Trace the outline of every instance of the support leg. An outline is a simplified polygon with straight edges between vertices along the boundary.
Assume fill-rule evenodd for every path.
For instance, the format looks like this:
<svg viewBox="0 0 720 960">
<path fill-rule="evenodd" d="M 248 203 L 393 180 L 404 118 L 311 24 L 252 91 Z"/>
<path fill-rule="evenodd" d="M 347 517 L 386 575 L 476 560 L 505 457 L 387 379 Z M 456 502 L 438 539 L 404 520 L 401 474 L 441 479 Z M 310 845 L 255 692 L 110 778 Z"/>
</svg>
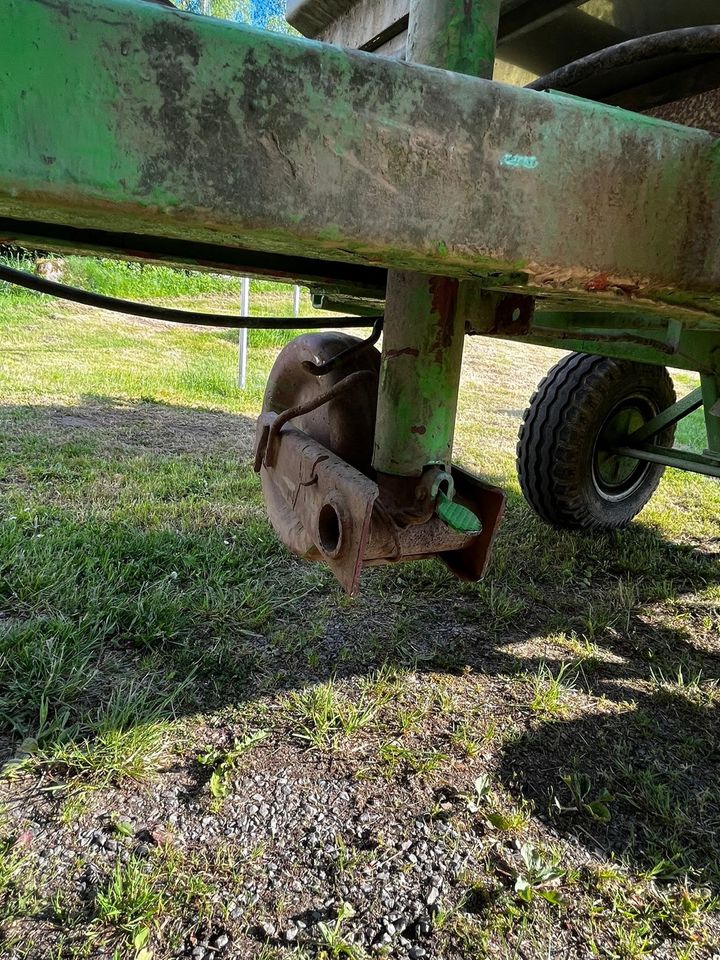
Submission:
<svg viewBox="0 0 720 960">
<path fill-rule="evenodd" d="M 397 477 L 419 477 L 427 465 L 450 466 L 463 349 L 464 321 L 457 309 L 459 283 L 455 280 L 391 271 L 388 279 L 385 326 L 373 467 L 380 473 Z M 487 78 L 492 76 L 501 0 L 411 0 L 407 59 L 428 65 Z"/>
<path fill-rule="evenodd" d="M 275 528 L 289 548 L 301 556 L 325 560 L 349 594 L 357 592 L 361 566 L 437 555 L 461 578 L 476 580 L 483 575 L 504 505 L 504 494 L 457 468 L 450 474 L 464 335 L 464 313 L 458 306 L 461 284 L 454 279 L 391 270 L 388 279 L 379 383 L 375 376 L 377 353 L 353 348 L 333 349 L 332 334 L 322 338 L 302 337 L 287 346 L 274 366 L 258 429 L 256 461 Z M 410 0 L 410 58 L 432 65 L 487 76 L 492 73 L 500 0 Z M 360 389 L 378 383 L 372 471 L 354 449 L 358 469 L 336 455 L 340 437 L 357 449 L 368 434 L 358 428 L 365 407 Z M 367 367 L 352 371 L 348 356 Z M 332 386 L 328 378 L 343 377 Z"/>
</svg>

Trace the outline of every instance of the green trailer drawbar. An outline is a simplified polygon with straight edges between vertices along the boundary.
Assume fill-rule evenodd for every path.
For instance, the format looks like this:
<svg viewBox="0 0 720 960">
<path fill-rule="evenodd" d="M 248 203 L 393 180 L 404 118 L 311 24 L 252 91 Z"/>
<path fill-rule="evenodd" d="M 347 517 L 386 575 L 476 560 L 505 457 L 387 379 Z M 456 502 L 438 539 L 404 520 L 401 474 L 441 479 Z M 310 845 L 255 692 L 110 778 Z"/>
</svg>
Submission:
<svg viewBox="0 0 720 960">
<path fill-rule="evenodd" d="M 460 578 L 481 578 L 503 511 L 504 493 L 451 463 L 464 338 L 479 335 L 570 350 L 540 384 L 526 411 L 518 442 L 518 476 L 527 501 L 544 520 L 564 529 L 612 529 L 628 523 L 643 508 L 667 466 L 720 477 L 720 27 L 712 0 L 288 0 L 292 36 L 178 11 L 169 0 L 4 0 L 0 52 L 0 240 L 36 248 L 92 252 L 302 282 L 328 313 L 325 332 L 308 333 L 287 344 L 272 370 L 257 428 L 256 459 L 270 519 L 281 540 L 297 555 L 326 562 L 347 592 L 356 593 L 362 566 L 438 555 Z M 1 268 L 0 277 L 68 297 L 164 319 L 240 327 L 251 321 L 127 305 Z M 694 452 L 673 447 L 675 424 L 702 406 L 707 430 L 706 447 Z M 678 403 L 667 367 L 698 371 L 701 386 Z M 366 340 L 343 331 L 354 326 L 373 327 Z"/>
</svg>

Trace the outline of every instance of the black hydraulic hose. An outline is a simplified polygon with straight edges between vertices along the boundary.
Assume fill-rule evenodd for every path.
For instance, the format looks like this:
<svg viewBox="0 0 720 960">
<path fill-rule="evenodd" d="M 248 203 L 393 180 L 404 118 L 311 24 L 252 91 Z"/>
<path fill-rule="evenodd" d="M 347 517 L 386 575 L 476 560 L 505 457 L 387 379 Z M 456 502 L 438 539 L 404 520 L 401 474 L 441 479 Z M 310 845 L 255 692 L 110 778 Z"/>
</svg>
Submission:
<svg viewBox="0 0 720 960">
<path fill-rule="evenodd" d="M 528 84 L 528 88 L 538 90 L 570 91 L 577 84 L 611 72 L 621 67 L 672 55 L 687 55 L 698 56 L 720 54 L 720 25 L 707 25 L 667 31 L 636 38 L 602 49 L 547 74 Z"/>
<path fill-rule="evenodd" d="M 220 328 L 257 330 L 266 329 L 294 330 L 299 328 L 308 329 L 341 328 L 361 328 L 370 326 L 383 317 L 315 317 L 290 318 L 280 317 L 246 317 L 181 310 L 135 302 L 95 293 L 53 281 L 0 264 L 0 280 L 38 292 L 84 305 L 144 318 L 184 324 L 201 325 Z"/>
</svg>

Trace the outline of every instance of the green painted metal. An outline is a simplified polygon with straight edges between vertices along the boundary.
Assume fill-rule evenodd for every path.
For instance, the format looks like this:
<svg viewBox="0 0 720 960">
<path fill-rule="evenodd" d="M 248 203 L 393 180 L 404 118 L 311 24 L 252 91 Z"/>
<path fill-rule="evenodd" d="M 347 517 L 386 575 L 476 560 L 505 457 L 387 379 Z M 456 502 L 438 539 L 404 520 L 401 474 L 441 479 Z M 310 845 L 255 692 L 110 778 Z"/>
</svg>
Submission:
<svg viewBox="0 0 720 960">
<path fill-rule="evenodd" d="M 641 445 L 660 433 L 668 427 L 676 424 L 703 405 L 702 386 L 693 391 L 685 397 L 650 420 L 627 437 L 627 443 L 632 446 Z"/>
<path fill-rule="evenodd" d="M 701 374 L 701 389 L 704 407 L 705 419 L 708 442 L 708 446 L 705 452 L 706 456 L 712 457 L 716 460 L 720 460 L 720 373 Z M 720 367 L 720 348 L 717 352 L 717 362 Z"/>
<path fill-rule="evenodd" d="M 391 270 L 388 281 L 373 463 L 374 468 L 381 473 L 402 476 L 419 476 L 428 464 L 450 465 L 464 338 L 463 327 L 456 322 L 457 281 L 451 278 L 429 278 Z"/>
<path fill-rule="evenodd" d="M 706 422 L 710 411 L 717 400 L 717 379 L 713 376 L 701 376 L 701 386 L 659 414 L 629 435 L 625 444 L 614 452 L 628 458 L 644 460 L 713 477 L 720 477 L 720 447 L 712 447 L 716 440 L 708 429 L 708 449 L 702 454 L 684 450 L 664 447 L 649 442 L 668 426 L 675 424 L 705 405 Z"/>
<path fill-rule="evenodd" d="M 575 310 L 536 310 L 526 329 L 521 331 L 494 326 L 492 319 L 479 306 L 472 320 L 464 309 L 469 332 L 497 338 L 658 365 L 664 365 L 709 374 L 720 369 L 720 333 L 711 320 L 702 315 L 683 315 L 681 319 L 664 314 L 640 313 L 587 312 Z M 473 297 L 471 305 L 476 306 L 479 301 Z"/>
<path fill-rule="evenodd" d="M 70 249 L 79 242 L 70 230 L 95 231 L 84 238 L 89 245 L 132 248 L 132 237 L 142 236 L 260 252 L 458 277 L 494 277 L 497 286 L 524 284 L 529 292 L 595 300 L 639 297 L 705 311 L 720 317 L 720 251 L 719 247 L 720 145 L 708 134 L 580 100 L 507 87 L 479 79 L 199 17 L 138 0 L 5 0 L 0 38 L 0 236 L 43 238 L 43 226 Z M 469 57 L 463 40 L 456 65 Z"/>
<path fill-rule="evenodd" d="M 614 453 L 625 457 L 649 461 L 713 477 L 720 477 L 720 334 L 704 318 L 690 313 L 682 318 L 606 311 L 572 312 L 535 310 L 525 319 L 505 321 L 508 311 L 502 311 L 503 298 L 491 295 L 481 289 L 475 289 L 462 308 L 466 319 L 472 311 L 471 333 L 533 344 L 565 348 L 569 350 L 697 371 L 701 372 L 701 386 L 636 430 Z M 704 405 L 708 447 L 703 454 L 657 446 L 649 441 L 668 426 L 678 422 Z"/>
<path fill-rule="evenodd" d="M 439 67 L 459 73 L 489 79 L 493 76 L 500 10 L 500 0 L 410 0 L 407 51 L 407 61 Z"/>
<path fill-rule="evenodd" d="M 418 477 L 429 464 L 441 464 L 450 468 L 460 380 L 465 327 L 458 305 L 459 283 L 456 279 L 390 271 L 388 279 L 373 464 L 379 473 Z M 449 69 L 492 76 L 501 0 L 412 0 L 410 7 L 407 59 Z"/>
<path fill-rule="evenodd" d="M 720 464 L 717 459 L 704 455 L 683 450 L 667 448 L 653 445 L 645 445 L 641 447 L 631 446 L 617 448 L 616 452 L 621 455 L 645 461 L 657 463 L 667 466 L 716 478 L 720 478 Z"/>
</svg>

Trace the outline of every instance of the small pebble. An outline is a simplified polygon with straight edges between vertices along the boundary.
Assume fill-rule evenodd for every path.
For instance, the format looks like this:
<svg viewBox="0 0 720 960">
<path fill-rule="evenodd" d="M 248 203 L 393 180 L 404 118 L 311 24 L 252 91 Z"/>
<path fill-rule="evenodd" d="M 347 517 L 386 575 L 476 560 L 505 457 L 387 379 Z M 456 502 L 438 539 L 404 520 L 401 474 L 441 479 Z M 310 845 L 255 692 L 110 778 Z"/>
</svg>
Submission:
<svg viewBox="0 0 720 960">
<path fill-rule="evenodd" d="M 275 937 L 276 933 L 276 927 L 271 921 L 265 921 L 261 924 L 261 928 L 265 937 L 270 938 Z"/>
</svg>

